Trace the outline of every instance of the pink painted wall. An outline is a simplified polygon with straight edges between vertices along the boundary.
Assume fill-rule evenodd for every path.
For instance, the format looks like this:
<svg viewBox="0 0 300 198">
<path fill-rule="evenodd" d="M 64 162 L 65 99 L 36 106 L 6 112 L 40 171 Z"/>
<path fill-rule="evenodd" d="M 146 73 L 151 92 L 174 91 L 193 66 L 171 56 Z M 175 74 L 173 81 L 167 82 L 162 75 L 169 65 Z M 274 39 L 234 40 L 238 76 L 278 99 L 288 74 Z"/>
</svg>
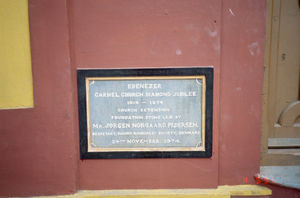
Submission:
<svg viewBox="0 0 300 198">
<path fill-rule="evenodd" d="M 209 159 L 132 159 L 98 160 L 85 160 L 79 162 L 79 188 L 84 189 L 115 189 L 138 188 L 210 188 L 218 186 L 218 164 L 219 112 L 220 56 L 221 6 L 220 1 L 216 0 L 209 1 L 201 0 L 184 1 L 180 0 L 164 1 L 151 1 L 145 0 L 125 1 L 121 0 L 109 1 L 79 0 L 72 3 L 72 14 L 74 54 L 73 71 L 79 68 L 97 68 L 168 67 L 173 66 L 178 67 L 200 65 L 211 65 L 215 66 L 214 98 L 213 157 Z M 74 83 L 74 91 L 77 91 Z"/>
<path fill-rule="evenodd" d="M 1 155 L 0 164 L 0 196 L 25 196 L 49 194 L 62 194 L 75 192 L 77 188 L 77 157 L 78 159 L 77 136 L 78 132 L 74 129 L 77 122 L 74 118 L 74 109 L 72 102 L 74 97 L 71 76 L 71 69 L 69 47 L 69 31 L 67 9 L 65 1 L 57 0 L 29 0 L 29 9 L 32 59 L 34 98 L 34 109 L 10 110 L 0 110 L 0 151 Z"/>
<path fill-rule="evenodd" d="M 0 111 L 0 151 L 2 155 L 0 167 L 0 196 L 21 195 L 68 194 L 80 189 L 117 189 L 140 188 L 212 188 L 224 184 L 243 184 L 243 177 L 248 177 L 250 183 L 254 183 L 253 175 L 259 171 L 259 158 L 261 103 L 262 86 L 265 7 L 265 1 L 261 0 L 152 0 L 134 0 L 130 1 L 118 0 L 106 1 L 100 0 L 29 0 L 29 4 L 35 103 L 35 109 Z M 213 157 L 209 159 L 129 159 L 97 160 L 79 160 L 79 138 L 77 104 L 76 70 L 80 68 L 125 68 L 203 66 L 214 66 Z"/>
<path fill-rule="evenodd" d="M 248 0 L 244 1 L 236 0 L 224 0 L 222 6 L 222 44 L 221 63 L 220 112 L 220 160 L 219 179 L 220 184 L 233 184 L 242 183 L 244 178 L 248 178 L 251 183 L 255 183 L 253 176 L 255 172 L 259 172 L 260 149 L 261 123 L 261 109 L 263 77 L 264 51 L 265 4 L 265 1 L 254 1 Z"/>
</svg>

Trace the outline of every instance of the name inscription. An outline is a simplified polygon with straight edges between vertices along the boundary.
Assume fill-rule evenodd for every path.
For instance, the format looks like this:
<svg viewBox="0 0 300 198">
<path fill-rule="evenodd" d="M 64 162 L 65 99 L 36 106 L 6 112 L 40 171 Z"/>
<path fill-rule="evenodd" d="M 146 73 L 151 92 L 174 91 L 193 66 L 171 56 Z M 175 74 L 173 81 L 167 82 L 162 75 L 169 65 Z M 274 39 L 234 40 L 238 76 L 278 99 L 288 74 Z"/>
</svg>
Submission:
<svg viewBox="0 0 300 198">
<path fill-rule="evenodd" d="M 107 151 L 141 151 L 145 150 L 158 151 L 199 151 L 204 150 L 204 134 L 205 96 L 205 76 L 181 76 L 179 77 L 154 77 L 147 79 L 140 77 L 107 78 L 103 77 L 93 78 L 86 78 L 88 131 L 88 152 Z"/>
</svg>

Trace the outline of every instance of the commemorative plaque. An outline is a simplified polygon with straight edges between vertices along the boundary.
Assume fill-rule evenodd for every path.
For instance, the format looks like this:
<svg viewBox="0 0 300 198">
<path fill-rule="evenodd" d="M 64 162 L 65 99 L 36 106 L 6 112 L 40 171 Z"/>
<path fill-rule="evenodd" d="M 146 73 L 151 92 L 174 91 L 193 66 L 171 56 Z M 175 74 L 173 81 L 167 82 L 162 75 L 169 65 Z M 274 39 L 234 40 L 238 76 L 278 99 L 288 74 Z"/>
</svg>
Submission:
<svg viewBox="0 0 300 198">
<path fill-rule="evenodd" d="M 212 109 L 213 67 L 198 67 L 196 68 L 148 69 L 78 70 L 78 91 L 79 113 L 81 158 L 86 159 L 109 158 L 158 158 L 177 157 L 211 157 L 212 149 Z"/>
</svg>

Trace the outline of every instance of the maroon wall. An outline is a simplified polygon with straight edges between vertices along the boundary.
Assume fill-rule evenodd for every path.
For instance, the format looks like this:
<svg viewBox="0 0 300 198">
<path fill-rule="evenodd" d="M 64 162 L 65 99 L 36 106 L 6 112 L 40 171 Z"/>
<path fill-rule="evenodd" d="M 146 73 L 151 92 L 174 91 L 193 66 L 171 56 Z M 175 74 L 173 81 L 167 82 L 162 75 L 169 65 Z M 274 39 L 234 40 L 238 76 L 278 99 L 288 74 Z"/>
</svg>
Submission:
<svg viewBox="0 0 300 198">
<path fill-rule="evenodd" d="M 32 60 L 34 95 L 34 109 L 12 110 L 0 110 L 0 151 L 1 155 L 0 168 L 0 196 L 23 196 L 47 194 L 59 194 L 75 192 L 77 188 L 76 186 L 78 149 L 76 147 L 77 143 L 74 138 L 79 133 L 74 130 L 75 123 L 73 117 L 74 111 L 72 103 L 73 99 L 72 89 L 69 44 L 69 33 L 66 2 L 61 0 L 29 0 Z"/>
<path fill-rule="evenodd" d="M 246 176 L 249 183 L 254 183 L 253 175 L 259 171 L 260 128 L 263 58 L 264 25 L 265 1 L 261 0 L 151 0 L 134 0 L 130 1 L 118 0 L 29 0 L 35 106 L 34 109 L 0 111 L 0 151 L 2 155 L 0 167 L 0 195 L 66 194 L 81 189 L 169 188 L 209 188 L 224 184 L 242 184 Z M 213 157 L 209 159 L 127 159 L 97 160 L 79 160 L 76 70 L 80 68 L 125 68 L 203 66 L 214 65 Z"/>
<path fill-rule="evenodd" d="M 213 157 L 209 159 L 141 159 L 87 160 L 79 161 L 79 184 L 81 189 L 111 189 L 142 188 L 203 188 L 214 187 L 218 186 L 218 150 L 219 90 L 221 7 L 220 0 L 211 1 L 201 0 L 181 1 L 183 0 L 159 1 L 137 0 L 130 1 L 118 0 L 111 1 L 77 0 L 72 3 L 72 14 L 74 53 L 73 71 L 79 68 L 93 68 L 166 67 L 174 66 L 178 67 L 187 66 L 202 66 L 213 65 L 215 69 L 214 92 L 214 116 L 213 139 Z M 74 92 L 76 88 L 74 83 Z"/>
<path fill-rule="evenodd" d="M 248 182 L 255 183 L 253 175 L 259 172 L 260 151 L 261 117 L 262 88 L 263 82 L 264 46 L 265 10 L 265 1 L 261 0 L 248 0 L 244 1 L 236 0 L 224 0 L 222 8 L 222 37 L 221 70 L 221 85 L 220 89 L 221 99 L 220 104 L 221 108 L 220 117 L 220 170 L 220 184 L 235 184 L 244 182 L 248 177 Z"/>
</svg>

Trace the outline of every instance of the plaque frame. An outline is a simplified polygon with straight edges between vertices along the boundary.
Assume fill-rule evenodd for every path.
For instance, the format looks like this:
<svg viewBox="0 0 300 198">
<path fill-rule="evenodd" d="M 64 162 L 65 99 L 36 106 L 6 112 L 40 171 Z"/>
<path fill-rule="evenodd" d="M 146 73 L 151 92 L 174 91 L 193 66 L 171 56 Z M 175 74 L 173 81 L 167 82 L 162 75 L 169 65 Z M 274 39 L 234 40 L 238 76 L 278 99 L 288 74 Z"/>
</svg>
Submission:
<svg viewBox="0 0 300 198">
<path fill-rule="evenodd" d="M 78 104 L 80 139 L 80 159 L 103 159 L 126 158 L 208 158 L 212 156 L 212 127 L 213 105 L 213 67 L 193 67 L 191 68 L 162 68 L 140 69 L 78 69 L 77 72 L 78 94 Z M 129 148 L 117 149 L 111 148 L 91 150 L 89 146 L 90 144 L 89 103 L 89 98 L 87 93 L 89 88 L 88 80 L 122 80 L 126 79 L 130 80 L 177 79 L 195 79 L 195 78 L 203 80 L 202 95 L 202 104 L 204 104 L 201 114 L 202 114 L 202 136 L 203 146 L 198 148 L 182 148 L 179 150 L 177 146 L 175 149 L 169 148 L 134 148 L 136 149 Z"/>
</svg>

